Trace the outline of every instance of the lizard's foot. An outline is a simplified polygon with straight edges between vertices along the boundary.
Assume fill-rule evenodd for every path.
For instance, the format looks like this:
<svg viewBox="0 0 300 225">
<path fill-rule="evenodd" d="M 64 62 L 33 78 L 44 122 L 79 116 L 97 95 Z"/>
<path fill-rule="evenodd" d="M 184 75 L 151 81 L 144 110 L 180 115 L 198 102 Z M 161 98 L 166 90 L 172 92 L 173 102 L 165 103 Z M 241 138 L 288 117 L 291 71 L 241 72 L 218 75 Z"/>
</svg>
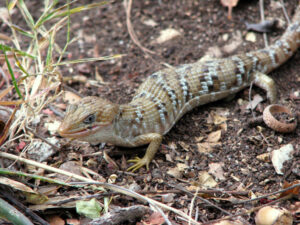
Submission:
<svg viewBox="0 0 300 225">
<path fill-rule="evenodd" d="M 151 160 L 149 160 L 149 158 L 144 156 L 143 158 L 136 157 L 133 159 L 128 160 L 128 162 L 132 162 L 135 163 L 135 164 L 128 168 L 127 171 L 131 171 L 134 172 L 143 166 L 146 166 L 147 171 L 149 171 L 149 165 Z"/>
</svg>

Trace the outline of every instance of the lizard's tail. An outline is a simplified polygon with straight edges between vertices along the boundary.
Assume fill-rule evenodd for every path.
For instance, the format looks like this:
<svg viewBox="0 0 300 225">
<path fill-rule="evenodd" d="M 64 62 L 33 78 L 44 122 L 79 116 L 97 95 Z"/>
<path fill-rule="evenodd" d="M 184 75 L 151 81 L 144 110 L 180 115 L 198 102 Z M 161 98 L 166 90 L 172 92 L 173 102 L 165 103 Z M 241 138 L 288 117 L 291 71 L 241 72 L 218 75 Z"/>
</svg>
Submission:
<svg viewBox="0 0 300 225">
<path fill-rule="evenodd" d="M 278 67 L 288 60 L 297 50 L 300 46 L 300 2 L 299 2 L 292 20 L 288 27 L 280 39 L 279 39 L 273 44 L 266 48 L 272 60 L 271 64 L 272 66 L 268 69 L 267 73 Z"/>
</svg>

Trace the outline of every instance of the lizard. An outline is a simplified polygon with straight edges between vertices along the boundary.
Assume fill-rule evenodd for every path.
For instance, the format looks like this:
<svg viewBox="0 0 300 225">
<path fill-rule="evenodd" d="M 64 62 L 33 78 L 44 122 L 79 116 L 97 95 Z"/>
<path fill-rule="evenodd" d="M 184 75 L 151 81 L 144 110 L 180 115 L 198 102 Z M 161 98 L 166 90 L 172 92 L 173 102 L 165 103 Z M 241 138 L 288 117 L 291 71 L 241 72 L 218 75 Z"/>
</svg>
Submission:
<svg viewBox="0 0 300 225">
<path fill-rule="evenodd" d="M 288 60 L 297 50 L 300 45 L 300 1 L 293 18 L 283 35 L 273 44 L 265 48 L 235 55 L 225 58 L 219 58 L 180 65 L 173 68 L 165 68 L 150 75 L 138 88 L 131 102 L 124 104 L 117 104 L 103 98 L 94 96 L 84 97 L 76 103 L 68 106 L 65 116 L 57 132 L 63 137 L 82 140 L 96 145 L 103 142 L 125 147 L 135 147 L 149 144 L 145 154 L 142 158 L 137 157 L 128 161 L 135 163 L 127 169 L 133 172 L 144 166 L 149 170 L 149 165 L 159 148 L 164 136 L 185 113 L 198 106 L 225 98 L 234 94 L 247 87 L 252 83 L 266 91 L 267 99 L 272 103 L 276 102 L 277 94 L 275 82 L 268 74 Z"/>
</svg>

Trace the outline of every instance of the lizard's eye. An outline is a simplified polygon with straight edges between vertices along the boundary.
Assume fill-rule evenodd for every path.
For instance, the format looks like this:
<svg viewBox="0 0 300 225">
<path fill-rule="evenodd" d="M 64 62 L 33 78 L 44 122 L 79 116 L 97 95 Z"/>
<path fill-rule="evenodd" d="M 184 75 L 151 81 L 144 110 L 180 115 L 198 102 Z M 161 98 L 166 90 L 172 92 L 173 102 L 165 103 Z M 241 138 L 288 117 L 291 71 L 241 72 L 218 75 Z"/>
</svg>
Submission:
<svg viewBox="0 0 300 225">
<path fill-rule="evenodd" d="M 96 118 L 94 114 L 90 114 L 90 115 L 86 117 L 83 121 L 83 123 L 87 124 L 91 124 L 91 123 L 95 122 L 95 118 Z"/>
</svg>

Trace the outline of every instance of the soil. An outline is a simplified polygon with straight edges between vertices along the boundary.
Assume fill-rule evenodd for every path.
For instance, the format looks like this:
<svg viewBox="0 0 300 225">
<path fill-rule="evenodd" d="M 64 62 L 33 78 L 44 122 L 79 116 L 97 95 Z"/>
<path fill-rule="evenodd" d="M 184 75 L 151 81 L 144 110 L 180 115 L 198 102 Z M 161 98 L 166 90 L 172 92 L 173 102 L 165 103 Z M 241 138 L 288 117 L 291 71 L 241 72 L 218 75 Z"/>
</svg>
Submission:
<svg viewBox="0 0 300 225">
<path fill-rule="evenodd" d="M 284 182 L 292 183 L 300 178 L 300 143 L 299 138 L 300 126 L 293 133 L 283 134 L 275 132 L 262 123 L 250 127 L 249 122 L 252 118 L 261 116 L 263 110 L 269 103 L 264 92 L 260 88 L 253 86 L 251 96 L 260 95 L 264 99 L 255 109 L 253 113 L 245 108 L 249 99 L 249 88 L 242 91 L 229 101 L 222 100 L 199 107 L 186 114 L 171 130 L 164 138 L 160 149 L 150 166 L 150 172 L 143 167 L 134 174 L 125 172 L 129 164 L 125 161 L 137 155 L 143 156 L 146 147 L 127 149 L 111 145 L 99 146 L 86 145 L 79 142 L 73 142 L 60 138 L 61 151 L 57 152 L 47 160 L 48 165 L 59 161 L 63 163 L 72 159 L 71 154 L 86 167 L 98 173 L 107 180 L 117 173 L 116 185 L 134 187 L 144 191 L 171 191 L 180 187 L 193 192 L 193 185 L 199 185 L 200 189 L 204 189 L 199 176 L 204 171 L 209 172 L 212 165 L 222 165 L 224 178 L 212 175 L 217 184 L 212 190 L 239 191 L 246 191 L 250 194 L 261 195 L 282 189 Z M 126 24 L 126 17 L 123 1 L 116 1 L 71 17 L 71 37 L 82 36 L 68 48 L 68 59 L 74 59 L 123 54 L 120 59 L 61 67 L 61 73 L 70 80 L 64 83 L 64 88 L 70 87 L 83 96 L 97 95 L 120 104 L 129 102 L 135 90 L 147 76 L 165 67 L 163 63 L 175 66 L 196 61 L 207 54 L 223 57 L 264 47 L 263 35 L 255 32 L 256 42 L 246 41 L 248 33 L 245 23 L 260 23 L 259 1 L 240 1 L 232 13 L 232 20 L 227 19 L 227 9 L 221 5 L 219 0 L 196 1 L 192 0 L 179 1 L 157 0 L 145 0 L 133 2 L 131 13 L 131 22 L 135 33 L 142 46 L 154 52 L 154 54 L 146 54 L 134 42 L 130 36 Z M 300 106 L 299 96 L 300 86 L 300 52 L 298 51 L 290 60 L 270 74 L 278 87 L 279 103 L 299 112 Z M 200 195 L 232 214 L 251 208 L 262 205 L 263 201 L 235 205 L 229 198 L 248 199 L 249 196 L 231 196 L 227 194 L 213 193 L 215 194 Z M 287 144 L 293 144 L 294 150 L 292 158 L 284 164 L 283 175 L 277 174 L 270 160 L 262 161 L 256 157 L 277 149 Z M 197 199 L 194 204 L 193 217 L 197 207 L 199 222 L 205 222 L 224 217 L 225 213 Z M 184 192 L 176 192 L 169 205 L 175 208 L 188 212 L 192 198 Z M 265 18 L 276 19 L 282 22 L 286 21 L 281 8 L 276 8 L 271 1 L 265 1 Z M 155 42 L 161 31 L 171 27 L 182 34 L 161 44 Z M 135 199 L 122 196 L 114 197 L 111 204 L 123 207 L 139 204 Z M 273 43 L 283 32 L 286 26 L 279 23 L 278 27 L 268 34 L 269 43 Z M 207 138 L 222 129 L 220 139 L 203 150 L 203 145 L 208 143 Z M 290 0 L 285 3 L 288 16 L 292 17 L 298 0 Z M 297 197 L 277 204 L 289 209 L 298 202 Z M 109 156 L 120 167 L 117 169 L 103 159 L 103 150 L 108 151 Z M 72 80 L 75 75 L 85 76 L 89 80 L 96 80 L 96 86 L 90 83 Z M 65 31 L 57 35 L 56 43 L 63 48 L 65 41 Z M 42 5 L 37 1 L 30 3 L 29 9 L 38 13 Z M 173 213 L 169 213 L 169 218 L 175 225 L 184 223 Z M 251 224 L 254 224 L 254 214 L 241 216 Z M 237 41 L 229 51 L 222 48 L 237 39 L 242 42 Z M 218 116 L 226 119 L 221 125 L 212 121 Z M 162 201 L 161 194 L 151 194 L 153 198 Z M 65 103 L 63 98 L 59 97 L 54 104 Z M 172 168 L 180 174 L 175 178 L 172 174 Z M 45 211 L 39 211 L 39 215 L 45 219 Z M 155 21 L 156 25 L 145 25 L 150 21 Z M 98 156 L 90 156 L 102 148 Z M 16 18 L 14 19 L 16 24 L 24 23 Z M 88 160 L 93 160 L 96 164 L 89 165 Z M 88 4 L 82 0 L 75 4 Z M 98 81 L 100 76 L 104 82 Z M 142 219 L 147 221 L 147 216 Z M 77 214 L 72 215 L 75 219 Z"/>
</svg>

